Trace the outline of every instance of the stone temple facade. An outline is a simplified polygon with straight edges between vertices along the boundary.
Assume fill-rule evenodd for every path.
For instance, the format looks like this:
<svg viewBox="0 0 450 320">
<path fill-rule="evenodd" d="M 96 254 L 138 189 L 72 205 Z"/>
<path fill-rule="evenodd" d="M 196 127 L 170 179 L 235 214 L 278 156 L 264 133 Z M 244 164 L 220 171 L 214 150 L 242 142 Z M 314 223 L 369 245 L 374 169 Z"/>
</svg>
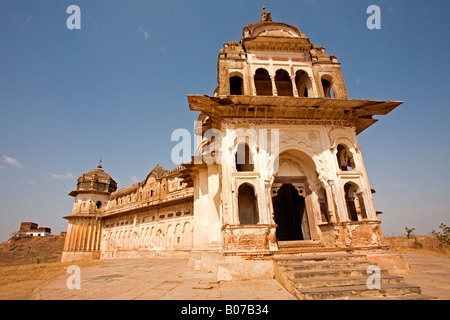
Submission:
<svg viewBox="0 0 450 320">
<path fill-rule="evenodd" d="M 150 172 L 145 180 L 119 190 L 115 181 L 99 167 L 81 176 L 76 189 L 69 194 L 75 198 L 72 215 L 65 217 L 69 222 L 62 261 L 68 261 L 87 258 L 127 258 L 186 255 L 196 268 L 220 271 L 224 279 L 233 274 L 265 274 L 267 267 L 263 264 L 270 256 L 286 252 L 302 253 L 363 251 L 380 252 L 385 249 L 378 214 L 374 206 L 371 189 L 358 142 L 357 135 L 376 122 L 373 116 L 386 115 L 402 102 L 349 99 L 339 62 L 335 56 L 327 53 L 324 48 L 314 44 L 297 27 L 272 20 L 270 14 L 264 10 L 260 21 L 243 26 L 243 39 L 225 43 L 218 56 L 218 85 L 212 96 L 188 95 L 189 110 L 200 112 L 195 130 L 198 137 L 197 150 L 191 161 L 168 171 L 159 165 Z"/>
</svg>

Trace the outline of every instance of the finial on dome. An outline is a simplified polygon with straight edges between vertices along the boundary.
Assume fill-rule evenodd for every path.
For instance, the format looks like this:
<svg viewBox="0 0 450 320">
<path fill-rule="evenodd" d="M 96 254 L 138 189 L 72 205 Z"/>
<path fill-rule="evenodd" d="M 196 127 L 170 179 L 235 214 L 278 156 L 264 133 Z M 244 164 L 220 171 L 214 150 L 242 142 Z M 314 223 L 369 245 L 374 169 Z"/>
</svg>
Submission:
<svg viewBox="0 0 450 320">
<path fill-rule="evenodd" d="M 262 6 L 263 10 L 261 17 L 261 22 L 270 21 L 272 21 L 271 14 L 271 13 L 266 11 L 266 6 Z"/>
<path fill-rule="evenodd" d="M 102 168 L 101 162 L 102 164 L 102 158 L 100 158 L 98 168 Z"/>
</svg>

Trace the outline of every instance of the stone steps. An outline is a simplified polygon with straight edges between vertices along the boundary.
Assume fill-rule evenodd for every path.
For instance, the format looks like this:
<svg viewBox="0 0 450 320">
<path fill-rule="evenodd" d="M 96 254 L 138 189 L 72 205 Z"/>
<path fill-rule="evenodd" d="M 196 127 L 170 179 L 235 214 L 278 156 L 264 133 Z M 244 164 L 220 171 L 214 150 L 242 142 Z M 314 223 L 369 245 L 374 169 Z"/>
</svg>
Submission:
<svg viewBox="0 0 450 320">
<path fill-rule="evenodd" d="M 281 249 L 286 249 L 297 248 L 295 249 L 304 248 L 324 248 L 325 246 L 324 244 L 318 241 L 310 241 L 306 240 L 308 241 L 278 241 L 278 248 Z"/>
<path fill-rule="evenodd" d="M 322 287 L 325 285 L 330 287 L 347 286 L 366 286 L 368 277 L 366 276 L 355 276 L 351 277 L 349 276 L 345 277 L 326 277 L 303 279 L 290 279 L 294 284 L 295 288 L 300 289 L 304 289 Z M 404 283 L 404 278 L 402 277 L 391 275 L 385 274 L 387 275 L 381 275 L 381 284 L 387 284 Z"/>
<path fill-rule="evenodd" d="M 334 299 L 337 300 L 425 300 L 436 299 L 436 297 L 429 296 L 421 293 L 419 294 L 406 294 L 402 295 L 386 296 L 377 296 L 357 297 L 347 297 L 339 299 Z"/>
<path fill-rule="evenodd" d="M 366 268 L 372 264 L 371 262 L 367 261 L 360 261 L 354 260 L 356 261 L 337 261 L 333 262 L 329 261 L 311 262 L 307 261 L 302 262 L 290 261 L 281 261 L 277 264 L 284 267 L 287 270 L 305 270 L 338 269 L 344 267 L 364 267 Z"/>
<path fill-rule="evenodd" d="M 337 299 L 357 297 L 391 296 L 418 294 L 422 294 L 420 287 L 404 283 L 399 283 L 397 284 L 381 284 L 381 289 L 368 289 L 365 285 L 353 286 L 327 287 L 303 289 L 298 290 L 305 301 L 306 300 L 312 300 Z"/>
<path fill-rule="evenodd" d="M 331 276 L 336 277 L 349 277 L 362 276 L 367 275 L 367 268 L 347 268 L 331 269 L 309 270 L 308 269 L 304 270 L 287 270 L 289 278 L 300 279 L 308 278 L 329 277 Z M 387 274 L 387 270 L 381 269 L 381 275 Z"/>
<path fill-rule="evenodd" d="M 368 261 L 365 255 L 361 254 L 337 253 L 319 254 L 277 255 L 273 257 L 276 268 L 276 278 L 286 289 L 300 299 L 305 300 L 352 299 L 368 299 L 372 300 L 385 299 L 395 300 L 400 299 L 427 299 L 434 298 L 421 294 L 420 287 L 406 283 L 403 277 L 388 274 L 388 270 L 380 269 L 380 287 L 373 289 L 369 288 L 368 284 L 369 277 L 373 276 L 373 272 L 368 272 L 369 266 L 377 266 L 376 263 Z M 370 280 L 369 284 L 374 284 Z"/>
<path fill-rule="evenodd" d="M 345 253 L 343 254 L 320 254 L 298 255 L 276 256 L 272 258 L 277 262 L 281 261 L 298 262 L 303 261 L 307 262 L 328 261 L 367 261 L 365 255 L 359 254 L 349 254 Z"/>
</svg>

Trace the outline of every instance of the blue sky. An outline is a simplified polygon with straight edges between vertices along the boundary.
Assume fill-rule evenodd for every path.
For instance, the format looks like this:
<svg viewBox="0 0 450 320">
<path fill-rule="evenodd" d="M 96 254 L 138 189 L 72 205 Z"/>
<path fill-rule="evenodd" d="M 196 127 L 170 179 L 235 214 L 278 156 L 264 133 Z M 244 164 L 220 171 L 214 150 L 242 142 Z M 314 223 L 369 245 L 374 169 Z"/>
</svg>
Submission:
<svg viewBox="0 0 450 320">
<path fill-rule="evenodd" d="M 170 140 L 172 131 L 178 128 L 191 129 L 198 114 L 189 111 L 186 95 L 191 94 L 212 94 L 217 84 L 217 55 L 225 42 L 241 39 L 243 25 L 259 21 L 262 5 L 266 5 L 273 19 L 297 26 L 316 44 L 325 48 L 339 59 L 350 98 L 405 101 L 400 107 L 358 136 L 372 188 L 378 192 L 374 195 L 376 209 L 382 211 L 382 228 L 385 235 L 402 234 L 405 227 L 415 227 L 417 234 L 427 234 L 444 222 L 450 226 L 449 165 L 450 151 L 448 83 L 450 46 L 448 39 L 450 2 L 446 0 L 421 1 L 407 0 L 378 0 L 212 1 L 200 0 L 196 1 L 40 0 L 1 0 L 0 8 L 0 241 L 7 240 L 11 232 L 18 230 L 21 221 L 34 221 L 58 234 L 66 229 L 67 223 L 62 217 L 71 213 L 73 198 L 67 194 L 75 188 L 78 176 L 95 168 L 102 157 L 104 170 L 118 182 L 120 188 L 144 179 L 156 163 L 171 169 L 170 151 L 176 143 Z M 68 30 L 66 8 L 73 3 L 81 8 L 81 30 Z M 366 8 L 373 4 L 381 7 L 381 30 L 368 30 Z"/>
</svg>

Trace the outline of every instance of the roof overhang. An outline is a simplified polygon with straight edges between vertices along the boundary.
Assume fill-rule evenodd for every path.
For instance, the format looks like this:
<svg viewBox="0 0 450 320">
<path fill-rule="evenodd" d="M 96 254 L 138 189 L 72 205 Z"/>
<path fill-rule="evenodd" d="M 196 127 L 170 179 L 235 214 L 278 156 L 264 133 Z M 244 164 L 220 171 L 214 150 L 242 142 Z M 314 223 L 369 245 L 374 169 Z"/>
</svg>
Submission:
<svg viewBox="0 0 450 320">
<path fill-rule="evenodd" d="M 72 190 L 68 195 L 75 197 L 76 195 L 81 194 L 96 194 L 105 195 L 109 195 L 112 193 L 108 192 L 93 190 Z"/>
<path fill-rule="evenodd" d="M 274 119 L 303 119 L 326 120 L 343 120 L 352 121 L 355 123 L 357 135 L 379 120 L 372 116 L 381 115 L 386 115 L 403 103 L 398 101 L 359 100 L 353 99 L 315 98 L 293 97 L 257 96 L 232 95 L 220 98 L 203 95 L 188 95 L 188 102 L 191 110 L 203 112 L 211 116 Z"/>
</svg>

